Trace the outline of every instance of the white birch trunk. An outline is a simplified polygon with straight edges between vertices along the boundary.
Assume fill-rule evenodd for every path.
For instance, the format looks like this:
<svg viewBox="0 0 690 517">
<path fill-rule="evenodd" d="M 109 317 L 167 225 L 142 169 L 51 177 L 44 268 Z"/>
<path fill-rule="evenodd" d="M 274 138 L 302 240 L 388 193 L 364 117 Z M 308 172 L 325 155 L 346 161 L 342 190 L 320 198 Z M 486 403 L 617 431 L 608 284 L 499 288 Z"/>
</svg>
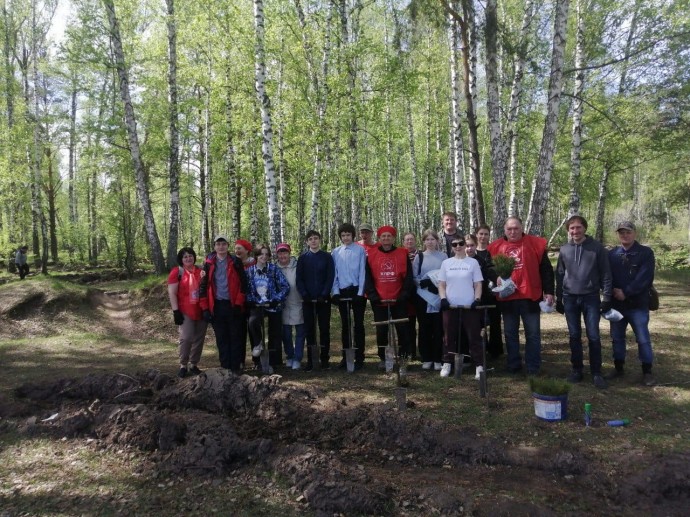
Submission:
<svg viewBox="0 0 690 517">
<path fill-rule="evenodd" d="M 500 231 L 503 227 L 506 216 L 505 192 L 507 171 L 507 163 L 506 150 L 501 129 L 499 83 L 497 41 L 498 35 L 497 0 L 487 0 L 486 7 L 486 63 L 487 111 L 493 184 L 493 207 L 492 216 L 494 236 L 500 235 Z"/>
<path fill-rule="evenodd" d="M 103 0 L 106 9 L 110 27 L 112 44 L 119 81 L 121 99 L 124 105 L 125 121 L 132 160 L 135 172 L 137 194 L 143 211 L 145 229 L 150 249 L 152 262 L 157 273 L 163 273 L 165 269 L 165 263 L 159 238 L 157 232 L 150 201 L 146 179 L 146 175 L 141 157 L 136 125 L 136 120 L 129 90 L 129 82 L 120 32 L 118 20 L 116 16 L 113 0 Z"/>
<path fill-rule="evenodd" d="M 505 131 L 506 137 L 504 144 L 509 155 L 510 196 L 508 214 L 510 216 L 520 216 L 521 211 L 519 201 L 522 197 L 523 189 L 518 185 L 522 185 L 522 178 L 518 178 L 519 173 L 517 160 L 518 151 L 516 125 L 520 110 L 520 103 L 522 96 L 522 85 L 524 74 L 527 44 L 531 23 L 534 16 L 534 3 L 530 0 L 526 0 L 520 35 L 520 44 L 513 62 L 513 79 L 511 88 L 510 101 Z M 494 236 L 500 236 L 503 232 L 503 222 L 498 226 L 494 220 Z"/>
<path fill-rule="evenodd" d="M 451 127 L 453 195 L 454 210 L 462 219 L 464 210 L 464 171 L 465 167 L 464 158 L 464 148 L 462 135 L 460 95 L 459 44 L 460 39 L 458 23 L 450 14 L 448 18 L 449 26 L 451 93 L 452 97 L 451 108 L 452 123 Z"/>
<path fill-rule="evenodd" d="M 225 117 L 227 134 L 226 139 L 225 162 L 226 171 L 228 178 L 229 204 L 229 212 L 231 215 L 231 224 L 232 236 L 240 237 L 241 219 L 241 202 L 239 182 L 237 171 L 235 141 L 233 131 L 233 113 L 232 90 L 229 69 L 226 69 Z"/>
<path fill-rule="evenodd" d="M 571 162 L 571 169 L 569 182 L 570 188 L 569 206 L 568 215 L 572 216 L 580 213 L 580 183 L 581 161 L 581 144 L 583 109 L 583 102 L 582 97 L 584 92 L 585 72 L 583 68 L 585 63 L 585 47 L 583 4 L 584 0 L 577 0 L 576 6 L 577 20 L 576 36 L 575 65 L 576 71 L 573 95 L 573 106 Z"/>
<path fill-rule="evenodd" d="M 72 90 L 70 96 L 69 142 L 68 145 L 68 182 L 69 217 L 73 230 L 78 218 L 77 205 L 77 198 L 75 194 L 75 189 L 76 173 L 75 169 L 76 155 L 76 123 L 77 101 L 77 87 L 76 80 L 73 75 L 72 82 Z"/>
<path fill-rule="evenodd" d="M 606 205 L 607 191 L 607 186 L 610 170 L 610 166 L 606 163 L 603 168 L 598 187 L 598 193 L 594 235 L 597 240 L 604 243 L 604 222 Z"/>
<path fill-rule="evenodd" d="M 533 183 L 528 217 L 525 226 L 525 232 L 539 235 L 543 234 L 545 225 L 545 215 L 548 204 L 551 185 L 551 176 L 553 168 L 553 159 L 556 147 L 558 124 L 558 114 L 562 90 L 564 57 L 566 43 L 569 0 L 557 0 L 555 7 L 555 12 L 551 68 L 545 121 L 537 170 Z"/>
<path fill-rule="evenodd" d="M 264 21 L 263 0 L 254 0 L 254 16 L 256 36 L 255 45 L 255 87 L 261 113 L 262 141 L 262 156 L 264 168 L 264 175 L 270 233 L 270 244 L 273 249 L 281 241 L 281 230 L 280 213 L 277 200 L 277 193 L 273 152 L 273 133 L 270 100 L 265 88 L 266 72 L 264 42 Z"/>
<path fill-rule="evenodd" d="M 177 262 L 177 252 L 179 233 L 180 211 L 180 198 L 179 181 L 180 173 L 179 150 L 178 115 L 177 88 L 177 39 L 174 0 L 166 0 L 167 15 L 166 19 L 168 42 L 168 76 L 169 114 L 169 134 L 170 144 L 168 162 L 169 190 L 170 194 L 169 229 L 167 251 L 167 268 L 173 268 Z"/>
</svg>

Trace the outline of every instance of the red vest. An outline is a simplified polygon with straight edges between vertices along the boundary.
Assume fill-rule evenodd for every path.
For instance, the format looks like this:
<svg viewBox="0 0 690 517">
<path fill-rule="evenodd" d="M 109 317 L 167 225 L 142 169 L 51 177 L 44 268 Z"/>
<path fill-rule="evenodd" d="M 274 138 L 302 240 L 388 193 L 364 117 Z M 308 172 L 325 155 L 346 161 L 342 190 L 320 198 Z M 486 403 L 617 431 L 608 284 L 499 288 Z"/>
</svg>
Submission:
<svg viewBox="0 0 690 517">
<path fill-rule="evenodd" d="M 492 257 L 502 254 L 515 258 L 516 264 L 511 277 L 517 288 L 514 294 L 500 301 L 505 301 L 521 299 L 540 300 L 543 296 L 543 290 L 540 271 L 540 264 L 547 245 L 546 239 L 524 233 L 522 238 L 518 241 L 513 243 L 503 238 L 494 241 L 487 247 Z"/>
<path fill-rule="evenodd" d="M 393 300 L 399 298 L 407 272 L 407 264 L 408 258 L 407 251 L 403 248 L 396 248 L 387 253 L 382 251 L 378 246 L 369 248 L 367 258 L 373 281 L 376 290 L 382 300 Z"/>
</svg>

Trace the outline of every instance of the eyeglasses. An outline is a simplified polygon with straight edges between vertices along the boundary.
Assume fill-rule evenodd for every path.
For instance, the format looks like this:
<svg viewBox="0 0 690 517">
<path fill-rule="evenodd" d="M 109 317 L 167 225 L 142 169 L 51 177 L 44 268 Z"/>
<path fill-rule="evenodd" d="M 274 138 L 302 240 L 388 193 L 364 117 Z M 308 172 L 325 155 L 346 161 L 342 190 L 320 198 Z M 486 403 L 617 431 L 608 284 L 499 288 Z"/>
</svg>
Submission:
<svg viewBox="0 0 690 517">
<path fill-rule="evenodd" d="M 460 241 L 452 242 L 451 245 L 452 247 L 465 246 L 465 241 L 463 240 L 464 241 Z"/>
</svg>

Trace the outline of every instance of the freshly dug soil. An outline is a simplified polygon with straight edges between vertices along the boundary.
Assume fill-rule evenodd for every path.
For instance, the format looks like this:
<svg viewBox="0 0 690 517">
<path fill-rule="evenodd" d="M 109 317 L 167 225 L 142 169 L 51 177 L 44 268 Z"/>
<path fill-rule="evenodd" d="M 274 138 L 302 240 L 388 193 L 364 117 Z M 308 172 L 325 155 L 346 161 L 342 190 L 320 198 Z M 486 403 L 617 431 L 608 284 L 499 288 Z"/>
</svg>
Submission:
<svg viewBox="0 0 690 517">
<path fill-rule="evenodd" d="M 463 515 L 554 515 L 568 503 L 576 513 L 587 511 L 626 514 L 683 515 L 690 505 L 690 454 L 623 460 L 616 468 L 615 475 L 570 443 L 553 450 L 511 446 L 497 440 L 478 436 L 478 429 L 435 422 L 409 412 L 400 412 L 388 404 L 350 406 L 347 401 L 325 396 L 315 389 L 282 385 L 280 376 L 239 376 L 222 369 L 210 369 L 197 376 L 180 380 L 154 370 L 135 374 L 94 375 L 42 384 L 25 384 L 16 390 L 19 404 L 2 408 L 5 413 L 27 416 L 21 432 L 29 435 L 46 434 L 57 437 L 90 438 L 100 447 L 132 447 L 150 456 L 146 474 L 154 477 L 177 476 L 229 476 L 245 470 L 268 472 L 287 479 L 317 515 Z M 501 495 L 506 491 L 525 495 L 522 500 L 508 500 Z"/>
</svg>

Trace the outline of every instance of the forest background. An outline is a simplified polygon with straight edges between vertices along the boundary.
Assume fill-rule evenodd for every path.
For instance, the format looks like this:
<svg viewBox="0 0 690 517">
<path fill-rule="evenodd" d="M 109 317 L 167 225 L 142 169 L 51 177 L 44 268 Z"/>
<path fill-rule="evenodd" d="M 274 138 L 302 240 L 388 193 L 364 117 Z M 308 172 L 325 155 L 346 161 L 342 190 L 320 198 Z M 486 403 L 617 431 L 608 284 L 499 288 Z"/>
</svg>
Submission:
<svg viewBox="0 0 690 517">
<path fill-rule="evenodd" d="M 463 230 L 487 222 L 498 236 L 507 215 L 522 216 L 527 231 L 564 241 L 563 221 L 576 212 L 590 219 L 590 233 L 604 241 L 613 241 L 615 223 L 628 218 L 641 226 L 640 238 L 667 252 L 659 255 L 670 266 L 687 265 L 690 234 L 690 7 L 687 0 L 412 0 L 163 0 L 2 0 L 0 104 L 0 249 L 5 257 L 20 244 L 28 244 L 35 263 L 46 273 L 49 263 L 113 263 L 131 272 L 142 265 L 159 273 L 174 264 L 177 250 L 185 244 L 205 253 L 216 233 L 272 243 L 289 240 L 297 250 L 307 229 L 320 228 L 328 248 L 336 246 L 335 230 L 340 222 L 394 224 L 402 232 L 439 226 L 442 211 L 456 210 Z"/>
</svg>

